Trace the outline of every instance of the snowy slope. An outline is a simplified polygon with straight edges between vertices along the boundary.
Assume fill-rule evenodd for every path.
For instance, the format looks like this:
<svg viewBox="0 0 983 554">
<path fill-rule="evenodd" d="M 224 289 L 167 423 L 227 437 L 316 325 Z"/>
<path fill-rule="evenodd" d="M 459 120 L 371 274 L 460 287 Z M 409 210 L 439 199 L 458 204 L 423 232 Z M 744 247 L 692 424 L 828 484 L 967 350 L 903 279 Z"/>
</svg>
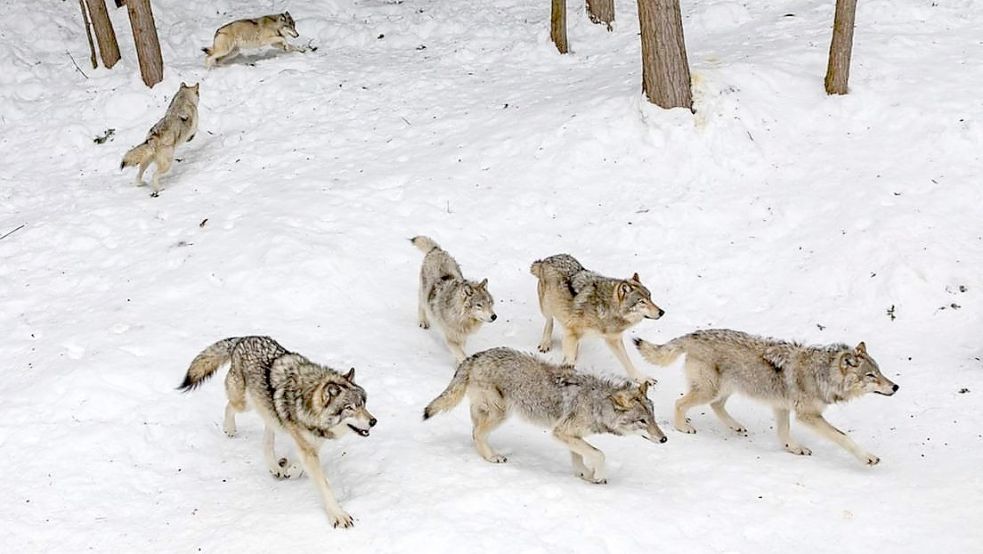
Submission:
<svg viewBox="0 0 983 554">
<path fill-rule="evenodd" d="M 124 10 L 111 10 L 124 58 L 114 70 L 90 70 L 76 2 L 11 3 L 0 30 L 0 233 L 26 226 L 0 241 L 0 359 L 5 360 L 0 388 L 0 543 L 5 551 L 206 551 L 503 552 L 669 552 L 983 551 L 983 412 L 983 223 L 983 99 L 982 3 L 971 0 L 865 0 L 859 3 L 850 96 L 829 99 L 821 90 L 833 1 L 682 2 L 698 112 L 656 110 L 641 99 L 635 3 L 620 0 L 614 33 L 588 23 L 576 1 L 569 4 L 571 55 L 559 57 L 547 40 L 548 2 L 318 1 L 154 1 L 166 67 L 165 82 L 150 91 L 140 83 Z M 474 337 L 470 350 L 504 345 L 533 350 L 541 328 L 529 262 L 556 252 L 571 252 L 592 269 L 616 276 L 638 271 L 668 316 L 640 324 L 631 334 L 659 342 L 701 327 L 722 326 L 818 343 L 863 341 L 901 391 L 893 398 L 869 397 L 829 410 L 829 418 L 883 460 L 871 469 L 793 423 L 793 432 L 815 455 L 800 459 L 779 449 L 768 409 L 735 397 L 731 410 L 751 431 L 736 437 L 704 409 L 692 412 L 698 435 L 671 432 L 670 410 L 684 386 L 678 370 L 638 365 L 661 381 L 651 395 L 669 443 L 603 436 L 591 440 L 608 454 L 610 485 L 593 487 L 571 476 L 567 452 L 544 431 L 514 420 L 491 436 L 510 463 L 488 465 L 472 449 L 466 408 L 422 424 L 420 410 L 451 379 L 452 361 L 438 335 L 416 328 L 416 274 L 421 256 L 405 239 L 420 232 L 433 236 L 460 260 L 466 275 L 489 278 L 500 318 Z M 277 483 L 263 467 L 259 417 L 240 415 L 240 437 L 230 441 L 220 430 L 224 393 L 219 378 L 191 396 L 174 391 L 193 355 L 216 339 L 241 334 L 272 334 L 287 347 L 339 368 L 354 365 L 380 423 L 369 439 L 352 436 L 325 445 L 321 457 L 343 505 L 357 520 L 354 530 L 331 530 L 309 479 Z M 181 81 L 201 81 L 200 129 L 154 199 L 116 168 L 125 149 L 141 141 Z M 229 67 L 205 71 L 199 50 L 224 21 L 290 8 L 309 54 L 257 53 Z M 589 340 L 581 350 L 584 370 L 622 374 L 611 353 Z M 117 135 L 101 146 L 92 140 L 110 127 Z"/>
</svg>

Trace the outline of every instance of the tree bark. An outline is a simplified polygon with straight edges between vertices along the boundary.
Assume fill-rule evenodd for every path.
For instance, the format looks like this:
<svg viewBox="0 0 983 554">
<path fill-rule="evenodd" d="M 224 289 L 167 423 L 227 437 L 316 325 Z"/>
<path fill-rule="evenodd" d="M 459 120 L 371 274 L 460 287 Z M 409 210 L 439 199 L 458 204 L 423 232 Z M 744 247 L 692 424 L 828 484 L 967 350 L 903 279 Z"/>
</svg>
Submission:
<svg viewBox="0 0 983 554">
<path fill-rule="evenodd" d="M 120 60 L 120 54 L 115 32 L 107 11 L 105 0 L 86 0 L 86 2 L 91 18 L 103 64 L 107 68 L 111 68 Z"/>
<path fill-rule="evenodd" d="M 84 26 L 86 32 L 88 45 L 90 50 L 90 62 L 94 70 L 98 67 L 96 53 L 91 30 L 89 16 L 84 0 L 79 0 L 80 7 L 82 12 Z"/>
<path fill-rule="evenodd" d="M 683 107 L 692 110 L 691 78 L 686 53 L 679 0 L 638 0 L 639 19 L 641 31 L 643 90 L 650 102 L 665 108 Z"/>
<path fill-rule="evenodd" d="M 551 39 L 558 51 L 562 54 L 568 53 L 568 48 L 566 26 L 566 0 L 551 0 Z"/>
<path fill-rule="evenodd" d="M 836 4 L 832 37 L 830 47 L 827 72 L 825 78 L 825 89 L 828 94 L 847 94 L 851 59 L 857 0 L 837 0 Z"/>
<path fill-rule="evenodd" d="M 150 0 L 127 0 L 126 4 L 137 52 L 141 74 L 144 82 L 148 87 L 152 87 L 163 79 L 163 64 L 158 37 L 150 4 Z"/>
<path fill-rule="evenodd" d="M 612 31 L 612 23 L 615 19 L 615 9 L 614 0 L 586 0 L 586 8 L 589 19 L 596 24 L 605 24 L 608 31 Z"/>
</svg>

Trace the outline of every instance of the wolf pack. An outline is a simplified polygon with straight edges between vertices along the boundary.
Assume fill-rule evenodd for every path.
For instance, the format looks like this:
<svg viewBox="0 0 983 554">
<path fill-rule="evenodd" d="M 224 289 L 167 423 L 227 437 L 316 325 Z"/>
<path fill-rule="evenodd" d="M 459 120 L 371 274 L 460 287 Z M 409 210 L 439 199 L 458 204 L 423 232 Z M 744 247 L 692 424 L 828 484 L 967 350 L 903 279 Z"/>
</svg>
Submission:
<svg viewBox="0 0 983 554">
<path fill-rule="evenodd" d="M 529 269 L 537 282 L 538 303 L 545 322 L 537 350 L 544 355 L 553 349 L 555 321 L 562 327 L 560 363 L 505 346 L 467 354 L 467 339 L 498 318 L 488 279 L 477 281 L 466 278 L 456 260 L 428 236 L 416 236 L 410 242 L 424 254 L 419 276 L 418 323 L 421 329 L 438 328 L 455 362 L 448 386 L 421 410 L 424 422 L 469 398 L 473 445 L 482 459 L 495 464 L 508 461 L 489 444 L 489 435 L 513 414 L 545 428 L 569 450 L 574 475 L 592 484 L 606 484 L 605 454 L 584 439 L 594 434 L 638 436 L 657 444 L 669 440 L 659 427 L 648 391 L 657 382 L 636 369 L 624 344 L 624 333 L 645 319 L 659 320 L 664 314 L 636 272 L 627 278 L 609 277 L 590 270 L 569 254 L 558 254 L 534 261 Z M 708 405 L 723 424 L 739 434 L 747 431 L 726 409 L 727 398 L 738 393 L 771 407 L 780 446 L 794 455 L 812 454 L 790 434 L 790 416 L 871 467 L 881 461 L 823 418 L 824 408 L 870 393 L 892 396 L 900 387 L 884 376 L 864 343 L 813 346 L 725 329 L 705 329 L 658 344 L 636 338 L 634 344 L 643 359 L 656 366 L 669 366 L 681 358 L 687 389 L 674 405 L 673 424 L 678 433 L 696 433 L 687 413 L 696 406 Z M 227 363 L 224 432 L 231 437 L 237 434 L 236 415 L 249 409 L 257 410 L 265 424 L 263 452 L 267 468 L 276 479 L 293 479 L 306 473 L 315 485 L 334 527 L 351 527 L 355 521 L 339 504 L 320 462 L 319 451 L 324 441 L 353 433 L 367 438 L 378 420 L 367 409 L 367 392 L 355 380 L 355 368 L 342 372 L 290 351 L 268 336 L 228 337 L 207 347 L 192 360 L 179 390 L 194 390 Z M 155 195 L 161 190 L 159 180 L 170 169 L 176 147 L 195 138 L 199 86 L 182 83 L 162 119 L 153 126 L 145 142 L 126 152 L 121 167 L 138 166 L 137 183 L 152 162 L 157 167 L 151 184 Z M 212 46 L 204 49 L 209 68 L 228 61 L 245 48 L 272 46 L 287 52 L 306 50 L 289 44 L 286 38 L 298 36 L 293 18 L 288 12 L 229 23 L 216 31 Z M 627 374 L 627 379 L 603 377 L 576 369 L 580 342 L 587 337 L 601 337 Z M 295 445 L 300 463 L 276 455 L 276 434 L 289 436 Z"/>
</svg>

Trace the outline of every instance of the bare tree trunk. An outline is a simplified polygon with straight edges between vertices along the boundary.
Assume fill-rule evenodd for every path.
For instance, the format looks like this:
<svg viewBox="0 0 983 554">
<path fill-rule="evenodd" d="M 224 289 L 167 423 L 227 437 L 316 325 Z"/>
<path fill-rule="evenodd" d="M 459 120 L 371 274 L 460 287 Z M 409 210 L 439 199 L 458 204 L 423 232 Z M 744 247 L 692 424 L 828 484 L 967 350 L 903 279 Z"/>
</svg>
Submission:
<svg viewBox="0 0 983 554">
<path fill-rule="evenodd" d="M 649 101 L 665 108 L 685 107 L 692 110 L 691 78 L 686 54 L 679 0 L 638 0 L 638 5 L 641 34 L 643 81 L 643 89 Z"/>
<path fill-rule="evenodd" d="M 95 47 L 93 41 L 92 32 L 90 26 L 90 22 L 88 12 L 84 0 L 79 0 L 80 7 L 82 12 L 84 26 L 86 32 L 88 45 L 90 50 L 90 62 L 93 69 L 98 68 Z"/>
<path fill-rule="evenodd" d="M 142 77 L 145 84 L 151 88 L 163 79 L 163 63 L 161 55 L 159 41 L 149 0 L 127 0 L 126 4 L 136 47 Z"/>
<path fill-rule="evenodd" d="M 857 0 L 837 0 L 836 3 L 833 30 L 830 48 L 827 72 L 825 78 L 825 89 L 828 94 L 847 94 L 850 67 Z"/>
<path fill-rule="evenodd" d="M 566 28 L 566 0 L 551 0 L 551 39 L 560 53 L 563 54 L 568 53 L 568 48 Z"/>
<path fill-rule="evenodd" d="M 86 0 L 99 48 L 103 64 L 107 68 L 111 68 L 120 60 L 120 53 L 115 33 L 105 4 L 105 0 Z"/>
<path fill-rule="evenodd" d="M 586 8 L 590 21 L 598 25 L 602 23 L 606 25 L 608 31 L 612 31 L 612 23 L 615 18 L 615 9 L 614 0 L 586 0 Z"/>
</svg>

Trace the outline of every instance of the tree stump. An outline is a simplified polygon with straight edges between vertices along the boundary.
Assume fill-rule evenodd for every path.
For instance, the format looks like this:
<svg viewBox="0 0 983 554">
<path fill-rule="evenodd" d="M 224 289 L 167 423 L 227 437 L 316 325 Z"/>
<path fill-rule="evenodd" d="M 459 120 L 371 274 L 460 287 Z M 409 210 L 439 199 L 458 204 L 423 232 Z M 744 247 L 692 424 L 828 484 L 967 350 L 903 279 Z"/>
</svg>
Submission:
<svg viewBox="0 0 983 554">
<path fill-rule="evenodd" d="M 91 19 L 103 64 L 107 68 L 111 68 L 120 60 L 120 54 L 115 32 L 107 11 L 105 0 L 86 0 L 86 2 Z"/>
<path fill-rule="evenodd" d="M 641 33 L 643 90 L 649 101 L 665 108 L 683 107 L 692 110 L 691 78 L 686 53 L 679 0 L 638 0 L 638 7 Z"/>
<path fill-rule="evenodd" d="M 566 0 L 551 0 L 551 39 L 558 51 L 562 54 L 568 53 L 568 48 L 566 26 Z"/>
<path fill-rule="evenodd" d="M 608 31 L 612 31 L 612 23 L 615 19 L 615 7 L 614 0 L 586 0 L 586 8 L 588 16 L 591 22 L 597 24 L 602 24 L 606 25 Z"/>
<path fill-rule="evenodd" d="M 835 94 L 842 95 L 848 93 L 848 87 L 857 0 L 837 0 L 836 4 L 832 37 L 830 47 L 827 71 L 825 78 L 825 89 L 828 94 Z"/>
<path fill-rule="evenodd" d="M 149 0 L 127 0 L 126 5 L 131 25 L 138 57 L 141 75 L 145 84 L 151 88 L 163 79 L 163 64 L 157 32 Z"/>
</svg>

